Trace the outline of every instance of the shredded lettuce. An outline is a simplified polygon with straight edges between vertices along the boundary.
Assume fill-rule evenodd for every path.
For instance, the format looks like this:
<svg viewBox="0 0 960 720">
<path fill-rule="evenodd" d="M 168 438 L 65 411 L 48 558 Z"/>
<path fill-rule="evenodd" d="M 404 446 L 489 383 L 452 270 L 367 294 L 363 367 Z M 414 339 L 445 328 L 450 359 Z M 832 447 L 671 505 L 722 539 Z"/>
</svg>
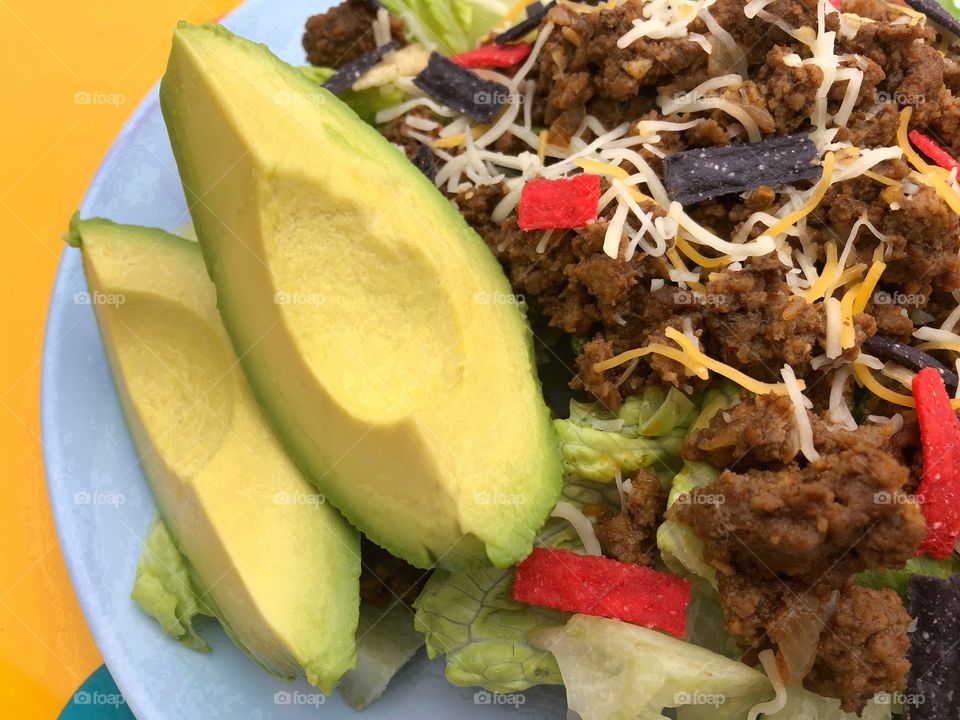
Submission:
<svg viewBox="0 0 960 720">
<path fill-rule="evenodd" d="M 136 570 L 134 585 L 131 595 L 145 613 L 157 620 L 165 634 L 176 639 L 186 647 L 199 652 L 210 652 L 210 647 L 193 629 L 193 619 L 198 615 L 213 616 L 213 612 L 203 601 L 190 575 L 186 560 L 176 545 L 164 522 L 157 516 L 150 523 Z"/>
<path fill-rule="evenodd" d="M 751 706 L 772 696 L 773 692 L 766 676 L 744 664 L 654 630 L 614 620 L 576 614 L 564 627 L 539 630 L 533 638 L 537 645 L 551 652 L 557 660 L 566 689 L 568 706 L 585 720 L 660 720 L 662 709 L 689 706 L 706 709 L 711 720 L 742 720 Z"/>
<path fill-rule="evenodd" d="M 904 568 L 892 570 L 870 570 L 863 572 L 856 576 L 855 581 L 862 586 L 875 589 L 894 589 L 901 597 L 906 598 L 908 579 L 913 575 L 921 575 L 942 578 L 947 578 L 959 570 L 953 556 L 942 560 L 938 560 L 924 556 L 919 556 L 908 560 Z"/>
<path fill-rule="evenodd" d="M 564 475 L 599 482 L 611 482 L 618 476 L 625 477 L 642 467 L 650 468 L 659 475 L 672 476 L 680 466 L 678 454 L 680 444 L 698 413 L 696 404 L 674 388 L 667 391 L 657 386 L 648 386 L 642 393 L 626 398 L 617 413 L 609 412 L 599 405 L 571 402 L 569 418 L 554 421 L 561 442 Z"/>
<path fill-rule="evenodd" d="M 688 578 L 699 584 L 705 583 L 712 588 L 716 588 L 716 571 L 703 560 L 703 543 L 686 524 L 666 519 L 657 530 L 657 542 L 663 562 L 671 571 Z M 686 461 L 681 470 L 673 477 L 668 498 L 668 507 L 689 494 L 693 489 L 711 484 L 719 477 L 720 471 L 707 463 Z M 726 385 L 719 388 L 708 391 L 702 400 L 698 414 L 690 424 L 691 430 L 705 427 L 716 413 L 721 411 L 737 401 L 739 394 L 734 386 Z"/>
<path fill-rule="evenodd" d="M 383 5 L 394 15 L 402 19 L 410 35 L 418 42 L 445 55 L 454 55 L 474 48 L 479 44 L 482 37 L 494 29 L 510 8 L 510 4 L 502 0 L 382 0 Z"/>
<path fill-rule="evenodd" d="M 366 605 L 361 606 L 357 632 L 356 667 L 341 678 L 339 688 L 346 702 L 357 710 L 363 710 L 380 697 L 395 674 L 403 668 L 424 644 L 422 635 L 414 629 L 413 614 L 403 603 L 397 602 L 385 610 Z"/>
<path fill-rule="evenodd" d="M 480 686 L 491 692 L 509 693 L 521 691 L 538 684 L 560 684 L 562 680 L 556 661 L 551 654 L 533 645 L 530 640 L 531 633 L 545 628 L 562 627 L 571 614 L 516 602 L 512 597 L 514 569 L 482 568 L 466 572 L 436 571 L 416 602 L 416 628 L 424 634 L 429 657 L 446 656 L 445 676 L 453 685 Z M 612 508 L 619 504 L 616 487 L 568 480 L 563 492 L 564 499 L 576 505 L 606 505 Z M 550 519 L 538 537 L 537 545 L 576 549 L 582 547 L 578 535 L 565 520 Z"/>
<path fill-rule="evenodd" d="M 193 630 L 192 621 L 198 614 L 217 618 L 216 610 L 203 601 L 203 594 L 192 579 L 187 561 L 176 545 L 165 523 L 158 515 L 150 524 L 138 564 L 131 596 L 147 614 L 156 619 L 165 633 L 195 651 L 210 652 L 210 646 Z M 380 697 L 390 680 L 415 654 L 423 644 L 423 637 L 415 630 L 411 611 L 398 602 L 386 610 L 361 605 L 357 635 L 357 666 L 341 678 L 339 685 L 345 700 L 357 710 L 363 709 Z M 243 645 L 222 619 L 218 618 L 224 630 L 242 650 Z"/>
<path fill-rule="evenodd" d="M 346 90 L 336 96 L 357 113 L 360 118 L 369 124 L 374 124 L 377 113 L 381 111 L 397 105 L 403 101 L 405 96 L 403 92 L 392 85 L 381 87 L 374 87 L 358 91 Z M 335 70 L 326 67 L 300 66 L 300 71 L 310 79 L 319 85 L 326 81 L 334 74 Z"/>
<path fill-rule="evenodd" d="M 694 644 L 726 657 L 739 660 L 743 654 L 732 637 L 728 632 L 725 625 L 726 620 L 722 609 L 717 601 L 713 592 L 694 586 L 687 610 L 686 640 Z"/>
<path fill-rule="evenodd" d="M 703 544 L 688 525 L 672 520 L 665 520 L 657 530 L 657 543 L 664 563 L 671 571 L 691 579 L 702 579 L 712 587 L 716 588 L 716 571 L 703 560 Z M 719 471 L 707 463 L 687 461 L 680 472 L 674 477 L 668 500 L 668 506 L 674 504 L 679 498 L 684 497 L 695 488 L 709 485 L 719 477 Z"/>
</svg>

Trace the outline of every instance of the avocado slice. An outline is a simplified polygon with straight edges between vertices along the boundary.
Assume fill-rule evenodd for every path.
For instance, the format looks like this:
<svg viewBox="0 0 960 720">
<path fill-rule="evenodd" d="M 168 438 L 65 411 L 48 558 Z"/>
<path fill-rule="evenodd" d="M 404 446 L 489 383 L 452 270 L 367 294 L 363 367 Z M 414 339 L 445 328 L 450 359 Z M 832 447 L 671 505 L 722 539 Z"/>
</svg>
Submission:
<svg viewBox="0 0 960 720">
<path fill-rule="evenodd" d="M 187 560 L 192 578 L 203 592 L 202 601 L 219 618 L 234 641 L 268 671 L 287 678 L 303 674 L 326 693 L 355 662 L 355 631 L 359 620 L 359 536 L 299 473 L 263 416 L 238 365 L 217 311 L 215 291 L 207 276 L 198 244 L 156 230 L 114 224 L 108 220 L 74 220 L 66 240 L 80 249 L 91 298 L 128 425 L 161 514 L 174 541 Z"/>
<path fill-rule="evenodd" d="M 561 474 L 557 441 L 539 388 L 528 321 L 494 256 L 457 211 L 399 151 L 334 96 L 261 47 L 216 25 L 179 25 L 161 90 L 161 106 L 208 269 L 215 283 L 222 317 L 254 391 L 294 459 L 337 508 L 376 543 L 416 566 L 453 568 L 485 562 L 504 567 L 523 558 L 560 494 Z"/>
</svg>

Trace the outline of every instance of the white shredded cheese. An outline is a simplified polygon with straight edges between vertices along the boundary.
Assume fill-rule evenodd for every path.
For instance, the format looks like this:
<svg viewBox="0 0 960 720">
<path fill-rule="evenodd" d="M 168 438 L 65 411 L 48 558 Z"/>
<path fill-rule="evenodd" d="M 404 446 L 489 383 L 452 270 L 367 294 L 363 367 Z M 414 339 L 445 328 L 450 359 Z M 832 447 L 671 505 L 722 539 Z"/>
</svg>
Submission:
<svg viewBox="0 0 960 720">
<path fill-rule="evenodd" d="M 787 363 L 781 370 L 781 375 L 794 408 L 794 412 L 800 438 L 800 449 L 804 456 L 811 461 L 819 459 L 820 455 L 816 450 L 814 446 L 812 429 L 807 411 L 808 401 L 803 395 L 792 367 Z"/>
<path fill-rule="evenodd" d="M 775 692 L 774 699 L 753 705 L 748 714 L 748 720 L 757 720 L 761 715 L 770 716 L 785 708 L 788 700 L 786 687 L 779 670 L 773 650 L 767 649 L 758 654 L 761 664 Z"/>
<path fill-rule="evenodd" d="M 565 501 L 559 501 L 550 516 L 568 521 L 577 533 L 584 547 L 585 554 L 599 556 L 603 553 L 591 521 L 575 505 Z"/>
<path fill-rule="evenodd" d="M 842 367 L 835 372 L 832 379 L 828 412 L 833 422 L 849 430 L 857 430 L 857 425 L 844 396 L 844 392 L 847 381 L 852 375 L 852 368 L 848 365 Z"/>
</svg>

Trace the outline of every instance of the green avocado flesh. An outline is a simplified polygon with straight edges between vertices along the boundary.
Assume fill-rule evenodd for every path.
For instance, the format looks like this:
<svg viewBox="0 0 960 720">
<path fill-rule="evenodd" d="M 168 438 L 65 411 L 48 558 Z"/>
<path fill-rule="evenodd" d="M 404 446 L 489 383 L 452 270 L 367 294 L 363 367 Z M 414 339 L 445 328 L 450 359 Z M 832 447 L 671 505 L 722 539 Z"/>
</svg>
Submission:
<svg viewBox="0 0 960 720">
<path fill-rule="evenodd" d="M 98 322 L 128 424 L 159 509 L 199 588 L 204 589 L 203 603 L 211 609 L 237 643 L 268 671 L 286 677 L 302 675 L 328 693 L 355 661 L 354 636 L 359 618 L 359 537 L 335 509 L 324 503 L 290 460 L 263 415 L 237 362 L 217 311 L 215 289 L 208 279 L 198 244 L 155 230 L 91 220 L 73 223 L 68 241 L 79 247 Z"/>
<path fill-rule="evenodd" d="M 503 567 L 523 558 L 559 495 L 561 474 L 557 444 L 536 376 L 529 326 L 494 256 L 443 195 L 395 148 L 332 95 L 266 50 L 217 26 L 180 25 L 161 87 L 161 105 L 208 269 L 216 285 L 221 314 L 254 391 L 294 459 L 331 502 L 376 543 L 417 566 L 463 567 L 485 561 Z"/>
</svg>

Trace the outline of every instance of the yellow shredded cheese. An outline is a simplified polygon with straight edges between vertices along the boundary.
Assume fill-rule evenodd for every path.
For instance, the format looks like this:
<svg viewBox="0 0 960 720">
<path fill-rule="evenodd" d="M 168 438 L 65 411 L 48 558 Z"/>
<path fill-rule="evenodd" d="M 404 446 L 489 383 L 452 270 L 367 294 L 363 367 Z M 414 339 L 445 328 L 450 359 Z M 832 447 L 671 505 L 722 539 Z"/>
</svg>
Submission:
<svg viewBox="0 0 960 720">
<path fill-rule="evenodd" d="M 442 149 L 447 148 L 457 147 L 465 143 L 465 133 L 458 133 L 456 134 L 439 138 L 433 142 L 433 147 Z M 476 140 L 489 130 L 491 126 L 482 124 L 471 128 L 471 133 L 472 139 Z"/>
<path fill-rule="evenodd" d="M 530 3 L 529 0 L 516 0 L 510 7 L 498 23 L 498 27 L 505 27 L 513 23 L 514 20 L 520 16 L 520 15 Z"/>
<path fill-rule="evenodd" d="M 805 296 L 806 302 L 811 303 L 823 297 L 838 276 L 837 268 L 838 266 L 837 247 L 835 242 L 829 241 L 826 245 L 826 261 L 825 266 L 819 277 L 814 284 L 810 287 Z"/>
<path fill-rule="evenodd" d="M 866 307 L 879 280 L 886 267 L 885 263 L 876 260 L 871 266 L 853 301 L 852 312 L 856 314 L 862 313 Z"/>
<path fill-rule="evenodd" d="M 867 367 L 863 364 L 855 361 L 852 365 L 854 373 L 863 386 L 879 397 L 892 403 L 898 405 L 910 407 L 915 407 L 913 397 L 890 390 L 877 381 Z"/>
<path fill-rule="evenodd" d="M 705 256 L 700 253 L 683 238 L 678 236 L 675 241 L 677 248 L 692 261 L 701 267 L 708 268 L 725 267 L 733 262 L 732 258 L 727 255 L 723 255 L 716 258 L 710 258 Z"/>
<path fill-rule="evenodd" d="M 730 366 L 706 355 L 701 351 L 682 333 L 674 328 L 668 327 L 665 331 L 666 336 L 675 342 L 697 363 L 727 378 L 740 385 L 749 391 L 759 395 L 772 393 L 781 394 L 787 394 L 786 385 L 765 383 L 752 378 Z"/>
<path fill-rule="evenodd" d="M 900 113 L 900 119 L 897 131 L 897 142 L 904 155 L 917 171 L 919 175 L 917 179 L 924 183 L 933 187 L 954 212 L 960 213 L 960 195 L 953 189 L 945 178 L 946 173 L 945 169 L 930 165 L 916 152 L 909 141 L 909 123 L 912 113 L 912 107 L 906 106 Z"/>
<path fill-rule="evenodd" d="M 655 353 L 671 359 L 685 366 L 696 376 L 705 380 L 709 378 L 708 369 L 726 377 L 749 391 L 759 395 L 775 393 L 781 395 L 788 395 L 788 389 L 784 383 L 774 384 L 762 382 L 750 377 L 730 366 L 706 355 L 696 347 L 688 337 L 674 328 L 667 328 L 665 332 L 668 338 L 680 345 L 680 350 L 660 344 L 653 343 L 645 347 L 628 351 L 607 360 L 594 364 L 593 369 L 598 372 L 603 372 L 640 357 Z M 797 387 L 802 390 L 806 387 L 802 381 L 798 381 Z"/>
<path fill-rule="evenodd" d="M 698 364 L 681 350 L 660 344 L 653 343 L 645 347 L 628 351 L 607 360 L 597 363 L 593 366 L 595 371 L 603 372 L 640 357 L 655 353 L 671 359 L 686 366 L 698 377 L 705 380 L 709 378 L 709 373 L 705 367 Z"/>
<path fill-rule="evenodd" d="M 854 347 L 856 339 L 855 328 L 853 318 L 854 314 L 853 309 L 858 292 L 862 285 L 858 284 L 849 289 L 844 295 L 840 303 L 841 307 L 842 328 L 840 342 L 841 348 L 846 349 Z"/>
<path fill-rule="evenodd" d="M 673 264 L 676 269 L 687 274 L 691 272 L 686 266 L 682 259 L 677 252 L 676 248 L 669 248 L 665 254 L 668 259 Z M 706 290 L 702 283 L 691 280 L 686 283 L 696 291 L 704 295 L 706 294 Z"/>
<path fill-rule="evenodd" d="M 545 161 L 547 144 L 549 135 L 549 131 L 545 129 L 539 133 L 537 153 L 538 159 L 541 165 L 543 165 Z"/>
<path fill-rule="evenodd" d="M 629 176 L 626 170 L 618 166 L 609 163 L 605 163 L 595 160 L 587 158 L 579 158 L 573 162 L 578 167 L 590 173 L 615 177 L 621 180 L 626 180 Z"/>
<path fill-rule="evenodd" d="M 842 273 L 837 280 L 835 287 L 843 287 L 852 282 L 860 279 L 867 267 L 866 265 L 861 263 L 849 268 Z"/>
<path fill-rule="evenodd" d="M 831 183 L 835 157 L 832 152 L 828 152 L 823 159 L 821 179 L 815 187 L 806 201 L 798 208 L 766 230 L 764 235 L 773 237 L 784 232 L 815 209 L 822 200 Z"/>
<path fill-rule="evenodd" d="M 898 188 L 902 186 L 902 183 L 870 170 L 865 170 L 861 174 L 883 184 L 892 187 Z"/>
</svg>

